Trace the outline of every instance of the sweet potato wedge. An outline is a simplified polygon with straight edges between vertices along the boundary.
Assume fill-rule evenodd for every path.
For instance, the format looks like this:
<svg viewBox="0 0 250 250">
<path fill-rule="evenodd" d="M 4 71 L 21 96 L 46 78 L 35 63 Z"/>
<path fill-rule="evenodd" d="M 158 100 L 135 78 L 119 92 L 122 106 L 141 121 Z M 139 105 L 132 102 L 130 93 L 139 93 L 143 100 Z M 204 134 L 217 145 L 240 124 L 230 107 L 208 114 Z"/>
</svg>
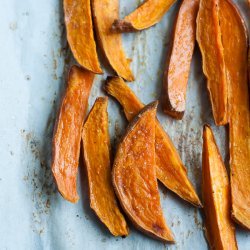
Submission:
<svg viewBox="0 0 250 250">
<path fill-rule="evenodd" d="M 122 46 L 122 41 L 121 34 L 113 33 L 111 29 L 112 23 L 114 20 L 118 18 L 119 14 L 119 0 L 92 0 L 92 7 L 94 19 L 94 23 L 99 43 L 110 65 L 118 75 L 128 81 L 133 81 L 134 77 L 129 64 L 129 60 L 127 59 Z"/>
<path fill-rule="evenodd" d="M 52 145 L 52 171 L 59 191 L 64 198 L 69 201 L 74 203 L 77 202 L 79 198 L 76 185 L 80 150 L 81 132 L 88 103 L 88 99 L 94 78 L 94 74 L 88 71 L 82 69 L 74 65 L 69 72 L 68 85 L 60 107 L 59 114 L 55 126 Z"/>
<path fill-rule="evenodd" d="M 196 35 L 202 56 L 203 71 L 207 79 L 207 86 L 210 96 L 212 106 L 213 114 L 216 125 L 223 125 L 228 123 L 228 119 L 227 100 L 228 100 L 227 93 L 227 82 L 226 77 L 225 64 L 223 54 L 223 48 L 221 38 L 221 34 L 219 22 L 219 6 L 219 0 L 200 0 L 199 9 L 197 19 L 197 30 Z"/>
<path fill-rule="evenodd" d="M 144 232 L 150 236 L 160 240 L 173 242 L 174 240 L 171 231 L 167 226 L 161 208 L 155 169 L 155 121 L 157 102 L 148 105 L 133 119 L 125 133 L 125 134 L 118 147 L 114 162 L 112 174 L 113 183 L 116 193 L 125 212 L 138 229 Z"/>
<path fill-rule="evenodd" d="M 116 19 L 113 24 L 112 27 L 113 31 L 126 32 L 137 31 L 149 28 L 159 22 L 163 16 L 175 2 L 177 0 L 145 0 L 145 2 L 141 5 L 134 11 L 127 16 L 122 20 L 120 20 Z"/>
<path fill-rule="evenodd" d="M 117 205 L 115 194 L 113 189 L 111 177 L 110 156 L 110 141 L 108 127 L 108 114 L 107 112 L 108 98 L 101 97 L 96 100 L 94 105 L 88 116 L 83 128 L 82 135 L 83 148 L 84 160 L 87 171 L 89 185 L 90 199 L 90 205 L 100 219 L 114 236 L 124 236 L 128 235 L 128 228 L 125 220 Z"/>
<path fill-rule="evenodd" d="M 95 73 L 102 73 L 102 71 L 99 63 L 96 49 L 96 45 L 94 37 L 92 20 L 90 0 L 64 0 L 63 2 L 65 18 L 65 22 L 67 33 L 67 39 L 72 52 L 76 60 L 82 67 Z"/>
<path fill-rule="evenodd" d="M 176 19 L 173 37 L 173 40 L 169 56 L 167 60 L 167 66 L 165 70 L 163 80 L 162 98 L 162 103 L 163 111 L 174 118 L 178 119 L 182 119 L 185 109 L 186 95 L 186 91 L 191 62 L 195 44 L 196 36 L 196 19 L 199 6 L 199 0 L 183 0 L 181 5 Z"/>
<path fill-rule="evenodd" d="M 181 160 L 171 140 L 158 121 L 156 119 L 155 137 L 156 167 L 157 178 L 169 189 L 175 193 L 183 199 L 191 203 L 196 206 L 201 206 L 200 201 L 191 183 L 188 178 L 186 169 Z M 128 86 L 124 82 L 121 78 L 117 77 L 112 77 L 107 80 L 105 87 L 107 93 L 115 97 L 122 106 L 124 110 L 126 117 L 129 121 L 136 115 L 137 115 L 144 106 L 139 100 Z"/>
<path fill-rule="evenodd" d="M 228 180 L 227 172 L 217 146 L 211 129 L 211 128 L 205 124 L 203 134 L 203 146 L 202 169 L 202 182 L 203 202 L 205 215 L 206 235 L 211 249 L 237 249 L 237 244 L 235 236 L 235 229 L 231 219 L 230 211 L 231 207 L 231 199 L 229 179 Z"/>
<path fill-rule="evenodd" d="M 249 96 L 249 91 L 247 77 L 247 54 L 248 44 L 247 33 L 243 19 L 234 4 L 229 0 L 220 0 L 219 9 L 220 22 L 222 37 L 222 41 L 224 49 L 224 55 L 227 72 L 229 90 L 228 94 L 229 102 L 229 127 L 230 149 L 231 186 L 232 196 L 232 216 L 238 223 L 250 230 L 250 119 Z"/>
</svg>

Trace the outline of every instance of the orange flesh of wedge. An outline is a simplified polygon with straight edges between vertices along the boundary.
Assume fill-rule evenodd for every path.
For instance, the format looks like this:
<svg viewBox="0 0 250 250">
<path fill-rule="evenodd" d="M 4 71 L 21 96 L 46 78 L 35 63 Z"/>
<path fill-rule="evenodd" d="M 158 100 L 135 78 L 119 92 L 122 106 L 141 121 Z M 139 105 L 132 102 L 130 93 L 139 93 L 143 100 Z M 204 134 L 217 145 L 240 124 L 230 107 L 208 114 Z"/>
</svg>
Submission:
<svg viewBox="0 0 250 250">
<path fill-rule="evenodd" d="M 81 132 L 86 111 L 88 104 L 88 99 L 94 78 L 94 74 L 88 71 L 82 69 L 74 65 L 69 72 L 68 85 L 60 107 L 59 114 L 55 126 L 52 145 L 52 171 L 59 191 L 64 198 L 69 201 L 74 203 L 78 201 L 79 197 L 77 191 L 77 177 L 79 158 L 80 150 Z"/>
<path fill-rule="evenodd" d="M 180 157 L 171 140 L 158 121 L 156 120 L 155 136 L 156 168 L 157 178 L 169 189 L 175 193 L 183 199 L 191 203 L 196 206 L 202 206 L 193 186 L 188 178 L 186 169 L 181 160 Z M 137 115 L 144 106 L 131 90 L 124 82 L 121 78 L 117 77 L 109 78 L 105 86 L 107 93 L 116 98 L 123 108 L 127 119 L 130 121 L 133 117 Z"/>
<path fill-rule="evenodd" d="M 111 177 L 110 154 L 110 140 L 108 128 L 108 115 L 107 111 L 108 99 L 100 96 L 96 101 L 88 116 L 83 128 L 82 135 L 83 150 L 85 166 L 86 166 L 88 179 L 90 196 L 90 205 L 100 219 L 106 226 L 114 236 L 124 236 L 128 235 L 128 228 L 125 220 L 117 205 L 115 194 L 113 189 Z"/>
<path fill-rule="evenodd" d="M 173 242 L 174 239 L 170 230 L 167 226 L 161 209 L 160 200 L 155 169 L 155 117 L 157 104 L 153 103 L 145 107 L 133 120 L 129 125 L 122 140 L 118 147 L 114 162 L 112 174 L 113 184 L 117 195 L 124 210 L 129 218 L 130 218 L 137 228 L 150 236 L 160 240 Z"/>
</svg>

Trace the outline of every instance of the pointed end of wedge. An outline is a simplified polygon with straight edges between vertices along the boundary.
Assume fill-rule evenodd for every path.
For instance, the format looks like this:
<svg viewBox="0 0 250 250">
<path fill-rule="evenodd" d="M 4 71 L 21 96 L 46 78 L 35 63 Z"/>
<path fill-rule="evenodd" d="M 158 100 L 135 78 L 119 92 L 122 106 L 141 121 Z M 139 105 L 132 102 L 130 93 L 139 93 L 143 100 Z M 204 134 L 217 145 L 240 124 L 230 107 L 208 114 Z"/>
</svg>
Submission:
<svg viewBox="0 0 250 250">
<path fill-rule="evenodd" d="M 157 100 L 155 101 L 154 101 L 148 104 L 146 107 L 148 107 L 148 109 L 157 109 L 158 105 L 158 100 Z"/>
<path fill-rule="evenodd" d="M 210 125 L 208 124 L 204 124 L 203 127 L 203 139 L 207 136 L 212 133 L 212 130 Z"/>
<path fill-rule="evenodd" d="M 73 184 L 73 187 L 72 184 L 72 180 L 66 180 L 63 178 L 61 178 L 57 175 L 55 175 L 53 170 L 52 170 L 54 177 L 55 180 L 57 185 L 58 191 L 64 199 L 72 203 L 77 203 L 79 199 L 79 196 L 76 189 L 76 185 Z"/>
</svg>

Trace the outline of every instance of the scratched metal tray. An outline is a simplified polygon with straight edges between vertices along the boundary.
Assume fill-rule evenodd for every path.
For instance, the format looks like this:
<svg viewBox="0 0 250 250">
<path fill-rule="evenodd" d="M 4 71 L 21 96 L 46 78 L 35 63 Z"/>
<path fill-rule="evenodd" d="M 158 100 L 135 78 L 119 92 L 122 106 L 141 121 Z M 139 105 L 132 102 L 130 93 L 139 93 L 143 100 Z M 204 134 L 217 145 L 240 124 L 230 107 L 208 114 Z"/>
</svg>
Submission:
<svg viewBox="0 0 250 250">
<path fill-rule="evenodd" d="M 160 185 L 162 207 L 168 224 L 175 235 L 176 245 L 170 245 L 148 238 L 139 232 L 130 224 L 131 234 L 125 239 L 112 237 L 90 209 L 88 199 L 85 172 L 80 169 L 79 182 L 80 201 L 75 205 L 65 201 L 57 192 L 50 171 L 52 132 L 56 114 L 62 93 L 65 88 L 65 79 L 69 66 L 74 62 L 66 42 L 61 0 L 26 1 L 12 0 L 1 0 L 0 17 L 0 56 L 0 157 L 1 161 L 0 182 L 0 249 L 68 249 L 207 249 L 207 244 L 204 237 L 201 211 L 188 204 Z M 201 66 L 201 57 L 196 45 L 188 87 L 186 112 L 182 121 L 176 121 L 158 112 L 158 116 L 164 128 L 169 134 L 178 150 L 183 161 L 187 167 L 189 176 L 200 196 L 201 175 L 202 125 L 209 122 L 212 126 L 225 161 L 228 166 L 227 138 L 225 128 L 216 128 L 213 122 L 211 110 Z M 161 22 L 148 30 L 123 36 L 123 43 L 127 54 L 132 60 L 131 66 L 136 78 L 134 83 L 128 84 L 145 104 L 159 97 L 166 55 L 169 46 L 173 21 L 179 5 L 178 1 L 165 16 Z M 109 107 L 110 131 L 113 145 L 117 143 L 117 139 L 123 133 L 126 123 L 120 107 L 114 100 L 110 98 Z M 111 72 L 104 60 L 101 61 L 107 70 L 104 75 L 96 76 L 89 103 L 91 107 L 96 97 L 104 94 L 101 89 L 104 80 Z M 239 249 L 250 249 L 250 234 L 237 227 L 237 237 Z M 122 0 L 120 9 L 123 16 L 133 10 L 140 2 L 132 0 Z M 238 0 L 237 3 L 249 25 L 249 12 L 247 13 L 247 0 Z"/>
</svg>

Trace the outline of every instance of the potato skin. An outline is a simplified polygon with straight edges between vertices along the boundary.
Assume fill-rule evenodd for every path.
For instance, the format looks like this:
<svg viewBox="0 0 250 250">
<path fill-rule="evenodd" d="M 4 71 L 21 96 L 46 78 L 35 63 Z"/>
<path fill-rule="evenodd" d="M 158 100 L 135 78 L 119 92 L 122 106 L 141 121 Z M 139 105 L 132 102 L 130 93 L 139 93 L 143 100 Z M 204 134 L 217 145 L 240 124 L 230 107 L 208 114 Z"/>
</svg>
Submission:
<svg viewBox="0 0 250 250">
<path fill-rule="evenodd" d="M 180 197 L 185 200 L 198 207 L 201 207 L 202 205 L 198 197 L 192 184 L 188 178 L 187 171 L 184 165 L 181 160 L 179 155 L 173 143 L 168 135 L 162 127 L 157 119 L 156 120 L 155 134 L 156 170 L 157 178 L 169 189 L 175 193 Z M 117 77 L 109 77 L 106 82 L 105 87 L 106 92 L 117 99 L 122 106 L 124 110 L 126 118 L 130 121 L 132 119 L 137 115 L 144 106 L 132 91 L 125 83 L 121 78 Z"/>
<path fill-rule="evenodd" d="M 52 172 L 58 188 L 58 190 L 65 199 L 76 204 L 79 198 L 77 191 L 77 176 L 79 160 L 80 150 L 81 132 L 87 108 L 89 95 L 92 85 L 94 77 L 94 74 L 77 66 L 72 66 L 69 73 L 68 80 L 68 84 L 59 111 L 57 120 L 55 124 L 52 145 Z"/>
<path fill-rule="evenodd" d="M 249 91 L 247 71 L 248 57 L 247 59 L 248 45 L 248 41 L 247 30 L 244 21 L 236 7 L 231 0 L 221 0 L 219 6 L 219 13 L 221 30 L 223 47 L 224 47 L 224 56 L 227 73 L 228 81 L 229 126 L 230 161 L 231 174 L 230 174 L 232 198 L 232 216 L 237 223 L 250 230 L 250 147 L 250 119 L 249 96 Z"/>
<path fill-rule="evenodd" d="M 108 99 L 106 96 L 97 98 L 93 107 L 92 108 L 84 125 L 82 133 L 82 140 L 84 160 L 87 172 L 89 186 L 90 200 L 90 205 L 91 207 L 99 218 L 114 236 L 127 236 L 129 232 L 127 224 L 118 206 L 112 184 L 111 176 L 110 155 L 110 140 L 108 128 L 108 115 L 107 111 Z"/>
<path fill-rule="evenodd" d="M 161 102 L 164 112 L 174 118 L 179 120 L 183 117 L 185 109 L 186 96 L 186 92 L 190 67 L 196 39 L 196 19 L 199 6 L 199 0 L 183 0 L 180 6 L 176 19 L 173 34 L 172 45 L 168 56 L 165 70 L 163 78 L 163 85 L 162 89 Z"/>
<path fill-rule="evenodd" d="M 173 242 L 174 240 L 171 232 L 165 222 L 161 208 L 155 169 L 155 154 L 154 150 L 155 136 L 155 120 L 157 101 L 146 106 L 130 123 L 118 147 L 115 158 L 112 173 L 112 180 L 116 193 L 125 212 L 137 228 L 150 236 L 163 241 Z"/>
</svg>

